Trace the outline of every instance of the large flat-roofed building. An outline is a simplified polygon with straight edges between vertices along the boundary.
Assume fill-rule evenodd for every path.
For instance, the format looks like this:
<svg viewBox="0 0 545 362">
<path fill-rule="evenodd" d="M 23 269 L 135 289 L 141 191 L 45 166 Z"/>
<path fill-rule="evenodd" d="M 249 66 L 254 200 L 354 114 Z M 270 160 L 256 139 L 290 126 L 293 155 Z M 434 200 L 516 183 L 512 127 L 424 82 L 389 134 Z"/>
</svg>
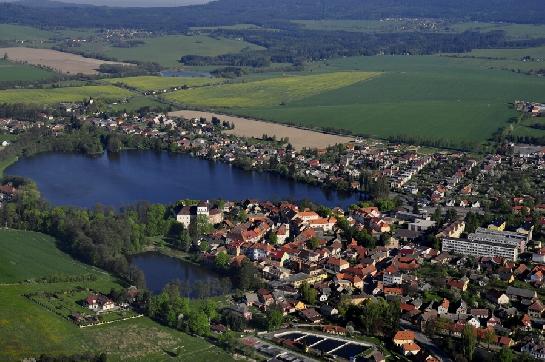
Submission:
<svg viewBox="0 0 545 362">
<path fill-rule="evenodd" d="M 465 255 L 469 255 L 477 257 L 495 257 L 497 256 L 515 261 L 518 259 L 519 250 L 517 245 L 506 244 L 502 243 L 488 241 L 453 238 L 443 238 L 442 243 L 442 251 Z"/>
<path fill-rule="evenodd" d="M 529 235 L 527 235 L 515 232 L 505 231 L 500 231 L 482 228 L 478 228 L 475 232 L 468 235 L 468 239 L 472 241 L 484 241 L 506 245 L 513 245 L 518 247 L 518 253 L 525 253 L 526 245 L 529 239 Z"/>
</svg>

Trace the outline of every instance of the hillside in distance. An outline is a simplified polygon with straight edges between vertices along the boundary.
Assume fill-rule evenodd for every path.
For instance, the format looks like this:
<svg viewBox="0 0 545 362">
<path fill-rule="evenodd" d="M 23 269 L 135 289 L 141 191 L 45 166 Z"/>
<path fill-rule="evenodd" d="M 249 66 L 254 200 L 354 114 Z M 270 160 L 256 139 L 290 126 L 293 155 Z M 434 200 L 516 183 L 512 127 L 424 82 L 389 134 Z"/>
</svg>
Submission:
<svg viewBox="0 0 545 362">
<path fill-rule="evenodd" d="M 455 2 L 448 0 L 339 0 L 334 1 L 316 0 L 219 0 L 207 4 L 173 8 L 115 8 L 67 5 L 60 7 L 47 7 L 47 1 L 30 5 L 15 3 L 0 3 L 0 22 L 16 23 L 39 26 L 98 27 L 137 27 L 150 30 L 178 30 L 192 26 L 207 25 L 224 25 L 241 23 L 272 24 L 288 20 L 305 19 L 378 19 L 396 17 L 425 18 L 436 18 L 477 21 L 515 22 L 522 23 L 545 23 L 545 19 L 542 15 L 543 5 L 542 0 L 460 0 Z"/>
</svg>

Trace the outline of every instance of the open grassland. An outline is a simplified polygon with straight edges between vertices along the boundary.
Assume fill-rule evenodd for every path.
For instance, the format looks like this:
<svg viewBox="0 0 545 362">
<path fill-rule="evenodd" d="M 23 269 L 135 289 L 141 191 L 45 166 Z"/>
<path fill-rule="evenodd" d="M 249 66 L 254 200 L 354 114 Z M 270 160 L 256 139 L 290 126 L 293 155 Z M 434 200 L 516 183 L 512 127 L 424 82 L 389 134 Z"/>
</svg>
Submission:
<svg viewBox="0 0 545 362">
<path fill-rule="evenodd" d="M 0 91 L 0 103 L 17 103 L 32 104 L 49 105 L 64 102 L 80 102 L 86 99 L 92 98 L 107 101 L 112 101 L 130 97 L 133 95 L 130 91 L 117 87 L 109 85 L 101 85 L 97 86 L 90 86 L 43 89 L 12 89 Z"/>
<path fill-rule="evenodd" d="M 473 22 L 463 22 L 459 23 L 453 23 L 448 25 L 449 29 L 456 32 L 471 31 L 478 31 L 482 32 L 495 31 L 505 31 L 507 39 L 526 39 L 545 38 L 545 25 L 533 24 L 519 24 L 497 23 Z"/>
<path fill-rule="evenodd" d="M 146 96 L 137 95 L 128 99 L 126 102 L 115 102 L 107 106 L 109 110 L 116 112 L 134 112 L 139 110 L 145 107 L 148 107 L 153 110 L 157 109 L 164 110 L 168 109 L 168 105 L 165 104 L 154 98 Z"/>
<path fill-rule="evenodd" d="M 228 39 L 218 39 L 202 35 L 189 36 L 181 35 L 170 35 L 155 38 L 143 39 L 144 44 L 130 48 L 124 48 L 114 47 L 109 44 L 97 42 L 87 43 L 79 49 L 86 52 L 102 54 L 110 58 L 125 61 L 155 62 L 167 67 L 174 67 L 180 65 L 179 61 L 182 56 L 187 55 L 194 55 L 213 56 L 223 54 L 239 52 L 246 48 L 254 49 L 258 49 L 258 46 L 240 40 Z"/>
<path fill-rule="evenodd" d="M 450 22 L 438 21 L 419 19 L 394 19 L 372 20 L 340 20 L 329 19 L 325 20 L 297 20 L 292 21 L 306 29 L 313 30 L 344 31 L 369 33 L 400 32 L 414 32 L 419 31 L 423 32 L 444 33 L 460 33 L 466 31 L 477 31 L 481 32 L 498 31 L 504 31 L 507 38 L 512 40 L 519 39 L 530 39 L 545 38 L 545 25 L 523 24 L 492 23 L 480 22 Z"/>
<path fill-rule="evenodd" d="M 196 77 L 172 77 L 150 76 L 139 76 L 135 77 L 104 79 L 103 82 L 111 84 L 122 84 L 129 87 L 144 91 L 160 90 L 182 86 L 193 87 L 218 84 L 223 82 L 225 80 L 218 78 Z"/>
<path fill-rule="evenodd" d="M 96 74 L 101 64 L 117 64 L 119 63 L 105 61 L 97 59 L 82 57 L 82 56 L 50 49 L 40 49 L 20 47 L 14 47 L 10 48 L 0 48 L 0 54 L 7 54 L 10 59 L 31 64 L 44 66 L 66 74 L 84 74 L 91 75 Z"/>
<path fill-rule="evenodd" d="M 545 46 L 540 47 L 529 48 L 513 49 L 476 49 L 468 53 L 464 53 L 463 55 L 468 56 L 480 57 L 485 58 L 494 58 L 512 60 L 520 61 L 524 57 L 530 57 L 535 58 L 535 67 L 545 68 Z M 527 61 L 528 63 L 532 63 L 531 61 Z"/>
<path fill-rule="evenodd" d="M 45 80 L 50 79 L 54 76 L 53 72 L 45 69 L 41 69 L 30 65 L 24 64 L 19 64 L 4 60 L 0 60 L 0 84 L 3 82 L 22 82 L 41 81 Z"/>
<path fill-rule="evenodd" d="M 278 106 L 282 104 L 288 104 L 294 101 L 368 80 L 381 75 L 376 72 L 334 72 L 314 75 L 281 77 L 245 83 L 227 84 L 210 87 L 205 87 L 179 91 L 168 94 L 166 99 L 187 105 L 214 107 L 251 107 Z"/>
<path fill-rule="evenodd" d="M 88 273 L 93 271 L 93 269 L 72 259 L 71 257 L 57 249 L 54 239 L 43 234 L 23 231 L 2 229 L 0 232 L 0 264 L 0 283 L 11 283 L 31 279 L 37 279 L 53 275 L 78 275 Z"/>
<path fill-rule="evenodd" d="M 231 361 L 230 356 L 220 349 L 199 338 L 192 337 L 181 332 L 164 327 L 146 318 L 141 318 L 118 322 L 112 324 L 81 329 L 71 322 L 33 302 L 23 295 L 41 291 L 62 293 L 66 290 L 82 287 L 106 293 L 112 288 L 120 288 L 116 282 L 106 277 L 95 282 L 79 283 L 66 283 L 11 285 L 0 286 L 0 355 L 1 361 L 17 361 L 29 357 L 37 357 L 42 354 L 59 355 L 67 355 L 86 352 L 107 353 L 109 361 L 165 361 L 170 360 L 203 362 L 213 360 Z M 172 357 L 166 353 L 179 350 L 178 357 Z"/>
<path fill-rule="evenodd" d="M 16 25 L 8 24 L 0 24 L 0 40 L 5 41 L 29 41 L 33 42 L 40 41 L 45 41 L 51 38 L 55 35 L 53 32 L 27 26 Z"/>
<path fill-rule="evenodd" d="M 105 272 L 80 264 L 56 249 L 52 239 L 42 234 L 11 230 L 1 230 L 0 235 L 0 329 L 0 361 L 20 361 L 25 358 L 37 357 L 43 354 L 52 355 L 69 355 L 87 352 L 96 353 L 106 353 L 109 361 L 190 361 L 201 362 L 215 360 L 232 361 L 227 353 L 203 340 L 160 325 L 145 317 L 81 329 L 68 320 L 62 317 L 62 313 L 53 312 L 27 298 L 26 295 L 59 294 L 57 300 L 64 300 L 67 308 L 76 310 L 81 307 L 73 304 L 79 301 L 70 298 L 68 291 L 80 291 L 78 296 L 83 297 L 89 289 L 107 294 L 112 288 L 121 289 L 120 284 Z M 45 283 L 14 283 L 24 279 L 53 275 L 67 274 L 74 276 L 85 273 L 97 275 L 96 281 Z"/>
<path fill-rule="evenodd" d="M 354 71 L 379 72 L 384 74 L 366 81 L 322 90 L 315 94 L 308 93 L 299 99 L 290 101 L 283 105 L 278 105 L 285 97 L 284 93 L 268 101 L 260 101 L 259 92 L 267 93 L 262 85 L 251 90 L 259 96 L 247 99 L 234 97 L 236 93 L 226 91 L 222 96 L 231 97 L 229 104 L 217 93 L 224 87 L 248 87 L 248 84 L 218 86 L 211 90 L 211 94 L 206 94 L 205 88 L 194 89 L 189 99 L 182 91 L 171 95 L 181 102 L 191 100 L 200 105 L 207 103 L 212 108 L 219 105 L 230 106 L 229 113 L 261 119 L 294 124 L 306 127 L 343 129 L 359 134 L 386 137 L 403 135 L 428 139 L 439 139 L 477 144 L 486 141 L 497 129 L 506 125 L 510 118 L 518 115 L 508 105 L 516 99 L 542 100 L 545 93 L 545 79 L 501 70 L 490 69 L 489 63 L 479 59 L 463 59 L 435 56 L 379 56 L 348 58 L 313 64 L 310 69 L 313 73 Z M 240 99 L 245 106 L 234 107 Z"/>
</svg>

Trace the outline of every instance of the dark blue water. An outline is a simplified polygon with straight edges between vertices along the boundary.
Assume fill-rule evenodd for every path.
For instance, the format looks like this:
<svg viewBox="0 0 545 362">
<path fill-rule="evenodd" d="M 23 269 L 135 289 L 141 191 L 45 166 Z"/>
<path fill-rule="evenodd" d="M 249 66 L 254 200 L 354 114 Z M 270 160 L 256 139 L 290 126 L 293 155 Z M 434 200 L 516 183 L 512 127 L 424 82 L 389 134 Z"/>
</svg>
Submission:
<svg viewBox="0 0 545 362">
<path fill-rule="evenodd" d="M 168 282 L 175 282 L 179 283 L 181 294 L 193 298 L 198 298 L 221 295 L 228 293 L 231 289 L 230 279 L 226 277 L 221 277 L 209 270 L 197 265 L 158 253 L 145 253 L 131 257 L 131 263 L 144 272 L 146 281 L 146 287 L 151 291 L 155 293 L 160 293 Z"/>
<path fill-rule="evenodd" d="M 84 207 L 93 207 L 98 204 L 120 207 L 142 201 L 148 201 L 156 203 L 171 203 L 184 199 L 213 199 L 236 200 L 252 199 L 278 201 L 285 200 L 308 200 L 331 207 L 337 206 L 346 207 L 358 201 L 360 196 L 352 193 L 344 194 L 294 181 L 275 174 L 245 171 L 224 163 L 194 158 L 188 155 L 149 151 L 128 151 L 114 156 L 106 154 L 98 157 L 90 157 L 78 154 L 48 153 L 20 160 L 6 170 L 4 174 L 23 176 L 35 181 L 45 199 L 56 205 L 66 205 Z"/>
</svg>

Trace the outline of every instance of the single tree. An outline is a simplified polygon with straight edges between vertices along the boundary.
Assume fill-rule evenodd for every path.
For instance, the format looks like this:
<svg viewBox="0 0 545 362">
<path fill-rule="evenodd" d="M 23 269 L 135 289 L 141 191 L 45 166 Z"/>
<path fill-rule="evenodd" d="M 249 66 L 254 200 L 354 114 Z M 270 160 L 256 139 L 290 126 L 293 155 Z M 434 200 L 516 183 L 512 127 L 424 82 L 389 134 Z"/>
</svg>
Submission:
<svg viewBox="0 0 545 362">
<path fill-rule="evenodd" d="M 472 361 L 475 350 L 476 349 L 477 341 L 474 329 L 471 325 L 467 324 L 464 328 L 462 336 L 463 346 L 463 351 L 466 358 L 470 361 Z"/>
</svg>

